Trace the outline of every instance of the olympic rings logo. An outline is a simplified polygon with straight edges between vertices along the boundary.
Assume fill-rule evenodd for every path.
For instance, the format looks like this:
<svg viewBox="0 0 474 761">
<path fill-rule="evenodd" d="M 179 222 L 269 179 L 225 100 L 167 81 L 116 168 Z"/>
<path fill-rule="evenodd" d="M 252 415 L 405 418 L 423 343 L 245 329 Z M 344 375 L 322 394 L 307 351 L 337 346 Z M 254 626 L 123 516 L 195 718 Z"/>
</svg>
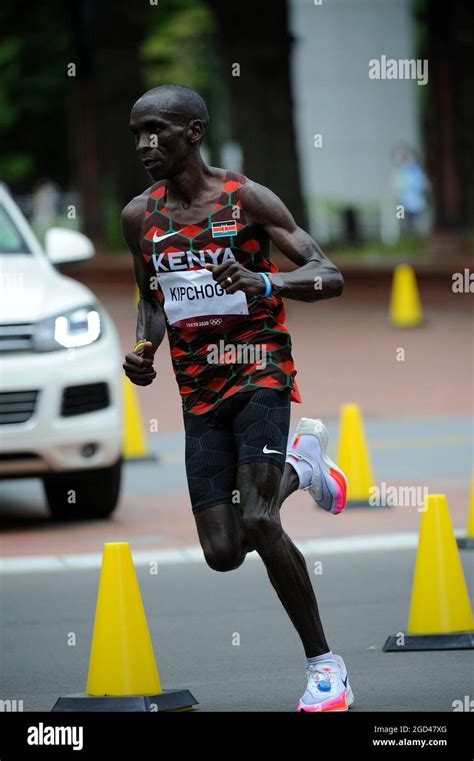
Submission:
<svg viewBox="0 0 474 761">
<path fill-rule="evenodd" d="M 217 326 L 221 324 L 222 322 L 222 318 L 214 318 L 209 321 L 211 326 Z"/>
</svg>

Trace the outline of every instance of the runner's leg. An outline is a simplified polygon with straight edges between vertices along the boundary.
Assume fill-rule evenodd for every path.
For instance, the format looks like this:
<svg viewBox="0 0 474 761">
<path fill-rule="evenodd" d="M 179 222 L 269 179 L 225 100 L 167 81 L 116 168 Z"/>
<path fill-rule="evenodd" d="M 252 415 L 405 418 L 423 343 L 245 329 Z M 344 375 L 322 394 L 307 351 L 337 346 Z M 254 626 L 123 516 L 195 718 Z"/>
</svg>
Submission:
<svg viewBox="0 0 474 761">
<path fill-rule="evenodd" d="M 213 569 L 219 571 L 233 570 L 241 565 L 249 548 L 245 538 L 239 507 L 235 502 L 237 459 L 237 453 L 231 424 L 229 420 L 230 404 L 225 400 L 218 408 L 202 415 L 184 413 L 184 420 L 186 439 L 186 448 L 185 457 L 188 486 L 199 539 L 208 565 Z"/>
<path fill-rule="evenodd" d="M 227 571 L 236 569 L 242 564 L 249 548 L 243 531 L 242 520 L 238 508 L 232 504 L 218 504 L 198 511 L 194 513 L 199 538 L 207 564 L 216 571 Z"/>
<path fill-rule="evenodd" d="M 316 600 L 304 557 L 283 529 L 280 517 L 281 494 L 289 493 L 295 484 L 291 472 L 281 475 L 287 470 L 285 464 L 290 412 L 290 401 L 288 392 L 266 388 L 262 388 L 248 394 L 236 395 L 233 426 L 239 461 L 236 481 L 244 532 L 250 543 L 262 558 L 272 585 L 301 638 L 307 657 L 312 657 L 329 652 L 320 619 Z M 283 491 L 280 483 L 284 478 Z"/>
<path fill-rule="evenodd" d="M 320 618 L 316 599 L 304 557 L 283 529 L 280 518 L 279 507 L 279 490 L 281 474 L 277 466 L 271 463 L 254 462 L 241 465 L 238 470 L 237 483 L 240 493 L 242 517 L 245 532 L 265 564 L 269 578 L 300 637 L 307 657 L 312 657 L 327 653 L 330 649 L 326 640 Z"/>
<path fill-rule="evenodd" d="M 285 468 L 280 482 L 279 493 L 279 506 L 280 508 L 289 495 L 299 489 L 299 479 L 298 475 L 294 469 L 289 463 L 285 463 Z"/>
</svg>

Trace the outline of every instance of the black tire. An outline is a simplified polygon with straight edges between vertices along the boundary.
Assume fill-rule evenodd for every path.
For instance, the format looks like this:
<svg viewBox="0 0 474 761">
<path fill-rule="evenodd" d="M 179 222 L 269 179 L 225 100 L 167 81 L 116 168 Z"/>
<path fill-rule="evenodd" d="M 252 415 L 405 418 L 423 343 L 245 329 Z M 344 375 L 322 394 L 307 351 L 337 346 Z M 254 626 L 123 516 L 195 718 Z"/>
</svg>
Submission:
<svg viewBox="0 0 474 761">
<path fill-rule="evenodd" d="M 115 508 L 119 497 L 121 478 L 122 458 L 110 467 L 65 473 L 44 475 L 43 482 L 49 510 L 54 519 L 64 521 L 75 521 L 108 518 Z"/>
</svg>

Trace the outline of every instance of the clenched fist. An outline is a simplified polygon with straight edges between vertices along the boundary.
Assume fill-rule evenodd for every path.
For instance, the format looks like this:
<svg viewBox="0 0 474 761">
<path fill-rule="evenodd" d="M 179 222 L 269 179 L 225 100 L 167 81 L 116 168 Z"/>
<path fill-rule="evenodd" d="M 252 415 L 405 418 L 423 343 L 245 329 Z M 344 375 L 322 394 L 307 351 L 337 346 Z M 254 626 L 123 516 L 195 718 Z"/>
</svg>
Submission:
<svg viewBox="0 0 474 761">
<path fill-rule="evenodd" d="M 123 366 L 126 376 L 135 384 L 141 386 L 146 386 L 152 383 L 156 376 L 156 372 L 153 368 L 154 355 L 152 341 L 146 341 L 144 345 L 131 352 L 127 353 Z"/>
</svg>

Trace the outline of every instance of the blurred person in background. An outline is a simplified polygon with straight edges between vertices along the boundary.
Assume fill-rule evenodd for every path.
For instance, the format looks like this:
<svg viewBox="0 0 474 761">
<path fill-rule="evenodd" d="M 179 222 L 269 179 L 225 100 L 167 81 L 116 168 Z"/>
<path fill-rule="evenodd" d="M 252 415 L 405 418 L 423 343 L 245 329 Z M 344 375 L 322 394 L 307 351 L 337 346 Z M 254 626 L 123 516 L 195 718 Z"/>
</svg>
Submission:
<svg viewBox="0 0 474 761">
<path fill-rule="evenodd" d="M 393 167 L 391 179 L 392 192 L 398 206 L 403 207 L 402 226 L 402 231 L 408 235 L 415 235 L 421 233 L 421 221 L 428 209 L 428 203 L 429 181 L 413 150 L 406 146 L 398 146 L 393 153 Z"/>
</svg>

